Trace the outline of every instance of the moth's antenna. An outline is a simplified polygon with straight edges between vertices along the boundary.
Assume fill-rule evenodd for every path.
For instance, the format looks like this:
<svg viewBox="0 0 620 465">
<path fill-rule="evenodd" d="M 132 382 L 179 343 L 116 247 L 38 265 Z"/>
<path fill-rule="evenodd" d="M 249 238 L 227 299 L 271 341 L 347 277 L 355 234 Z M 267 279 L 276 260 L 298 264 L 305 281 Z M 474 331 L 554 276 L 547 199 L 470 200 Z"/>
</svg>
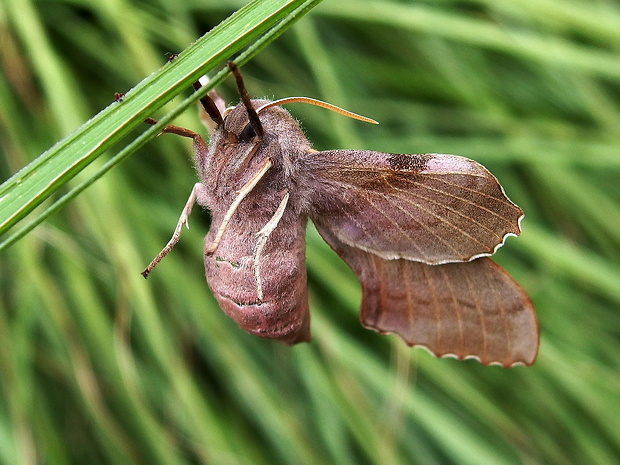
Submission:
<svg viewBox="0 0 620 465">
<path fill-rule="evenodd" d="M 290 103 L 297 103 L 297 102 L 310 104 L 333 111 L 347 117 L 374 124 L 379 124 L 377 121 L 357 114 L 320 100 L 306 97 L 290 97 L 277 100 L 263 105 L 256 110 L 256 114 L 268 108 Z"/>
<path fill-rule="evenodd" d="M 217 105 L 211 97 L 208 94 L 200 99 L 200 103 L 209 116 L 217 126 L 223 125 L 224 121 L 219 109 Z M 200 89 L 202 85 L 200 81 L 196 81 L 193 85 L 193 87 L 196 91 Z"/>
<path fill-rule="evenodd" d="M 241 99 L 247 111 L 250 124 L 255 133 L 259 138 L 263 138 L 264 134 L 264 130 L 257 113 L 253 107 L 248 93 L 245 87 L 241 74 L 236 66 L 233 62 L 228 62 L 228 66 L 235 78 Z"/>
</svg>

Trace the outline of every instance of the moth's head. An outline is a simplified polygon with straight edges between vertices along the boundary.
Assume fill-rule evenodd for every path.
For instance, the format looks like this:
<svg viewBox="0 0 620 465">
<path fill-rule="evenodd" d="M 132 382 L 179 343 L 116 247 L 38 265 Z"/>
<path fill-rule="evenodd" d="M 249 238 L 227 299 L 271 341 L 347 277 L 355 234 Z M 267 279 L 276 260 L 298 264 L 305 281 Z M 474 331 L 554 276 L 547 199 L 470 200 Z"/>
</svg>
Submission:
<svg viewBox="0 0 620 465">
<path fill-rule="evenodd" d="M 273 101 L 256 99 L 250 99 L 241 75 L 234 63 L 227 64 L 235 78 L 241 99 L 240 103 L 233 107 L 225 108 L 223 100 L 213 91 L 201 99 L 201 104 L 213 123 L 206 125 L 211 127 L 213 135 L 229 147 L 252 142 L 258 149 L 263 141 L 270 143 L 276 141 L 280 144 L 286 144 L 287 141 L 298 144 L 305 139 L 299 125 L 291 115 L 280 106 L 285 104 L 297 102 L 307 103 L 325 108 L 355 119 L 378 124 L 376 121 L 347 111 L 325 102 L 305 97 L 291 97 Z M 199 88 L 201 83 L 197 83 L 194 87 Z"/>
<path fill-rule="evenodd" d="M 297 121 L 283 108 L 271 105 L 272 101 L 264 99 L 250 99 L 251 111 L 256 114 L 256 120 L 253 121 L 247 108 L 245 102 L 241 101 L 235 106 L 225 109 L 223 113 L 223 124 L 216 126 L 217 130 L 223 131 L 231 142 L 245 143 L 285 137 L 301 130 Z"/>
<path fill-rule="evenodd" d="M 248 143 L 258 146 L 265 142 L 273 142 L 277 140 L 284 140 L 288 137 L 296 138 L 296 136 L 304 136 L 298 124 L 284 108 L 276 108 L 284 102 L 258 99 L 250 99 L 240 73 L 233 63 L 228 64 L 235 78 L 241 99 L 238 105 L 226 108 L 224 101 L 214 90 L 201 99 L 201 103 L 204 110 L 203 122 L 210 132 L 213 139 L 229 148 Z M 194 85 L 197 90 L 204 82 L 199 82 Z"/>
</svg>

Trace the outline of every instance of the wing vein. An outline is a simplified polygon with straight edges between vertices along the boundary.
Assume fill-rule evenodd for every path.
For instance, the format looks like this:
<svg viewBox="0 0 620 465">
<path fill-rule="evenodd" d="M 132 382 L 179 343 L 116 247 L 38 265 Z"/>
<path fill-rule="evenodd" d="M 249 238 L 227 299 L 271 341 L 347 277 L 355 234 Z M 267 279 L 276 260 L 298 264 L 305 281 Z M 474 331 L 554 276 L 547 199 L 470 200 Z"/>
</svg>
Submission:
<svg viewBox="0 0 620 465">
<path fill-rule="evenodd" d="M 436 214 L 429 209 L 423 208 L 421 204 L 409 200 L 401 197 L 401 200 L 413 206 L 433 217 L 457 231 L 470 238 L 484 248 L 488 247 L 479 240 L 460 227 L 447 220 L 440 215 Z M 440 203 L 431 201 L 436 204 L 444 206 L 445 208 L 458 214 L 462 217 L 470 220 L 472 223 L 477 224 L 490 231 L 501 240 L 502 237 L 485 227 L 479 222 L 456 211 Z M 409 191 L 402 191 L 425 200 L 430 200 L 427 198 Z M 397 187 L 393 186 L 389 181 L 385 180 L 387 184 L 395 190 L 400 191 Z M 399 209 L 413 218 L 413 216 L 399 207 Z M 384 198 L 389 199 L 385 194 L 381 194 Z M 453 248 L 452 250 L 456 252 Z M 435 234 L 436 237 L 439 237 Z"/>
<path fill-rule="evenodd" d="M 511 208 L 515 208 L 515 205 L 511 201 L 506 198 L 506 200 L 496 197 L 474 189 L 468 188 L 459 184 L 449 182 L 436 175 L 427 174 L 427 176 L 449 186 L 454 186 L 465 191 L 473 193 L 492 200 Z M 490 214 L 511 225 L 513 221 L 477 203 L 472 202 L 465 197 L 458 196 L 447 191 L 436 189 L 426 185 L 422 184 L 423 187 L 435 192 L 439 192 L 471 205 Z"/>
<path fill-rule="evenodd" d="M 467 287 L 471 296 L 480 321 L 480 329 L 482 337 L 483 346 L 482 351 L 484 355 L 484 359 L 481 355 L 480 357 L 485 363 L 489 363 L 488 360 L 488 330 L 486 324 L 486 322 L 480 301 L 476 292 L 473 286 L 470 278 L 469 273 L 463 273 L 463 278 L 465 279 Z"/>
<path fill-rule="evenodd" d="M 480 221 L 470 216 L 464 214 L 458 210 L 452 208 L 446 204 L 435 200 L 427 196 L 402 189 L 395 186 L 392 186 L 396 191 L 404 193 L 408 196 L 412 195 L 429 203 L 440 206 L 464 219 L 469 221 L 487 231 L 501 240 L 503 237 Z M 404 201 L 416 206 L 420 205 L 410 201 L 404 197 L 399 197 Z M 470 204 L 479 207 L 476 203 L 467 202 Z M 463 230 L 455 226 L 456 229 L 465 233 Z M 438 218 L 441 219 L 438 215 L 434 215 Z M 463 199 L 457 198 L 461 201 Z M 475 238 L 471 237 L 478 242 Z M 452 196 L 454 198 L 458 197 Z"/>
</svg>

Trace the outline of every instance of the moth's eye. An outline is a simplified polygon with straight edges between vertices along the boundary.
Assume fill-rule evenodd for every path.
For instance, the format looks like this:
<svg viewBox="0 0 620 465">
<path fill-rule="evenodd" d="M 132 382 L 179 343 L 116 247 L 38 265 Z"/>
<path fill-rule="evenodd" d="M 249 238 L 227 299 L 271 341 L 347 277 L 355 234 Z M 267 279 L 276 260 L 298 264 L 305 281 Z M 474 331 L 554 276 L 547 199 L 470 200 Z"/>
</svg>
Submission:
<svg viewBox="0 0 620 465">
<path fill-rule="evenodd" d="M 256 136 L 256 134 L 253 128 L 249 122 L 244 128 L 239 136 L 239 140 L 243 142 L 246 142 Z"/>
</svg>

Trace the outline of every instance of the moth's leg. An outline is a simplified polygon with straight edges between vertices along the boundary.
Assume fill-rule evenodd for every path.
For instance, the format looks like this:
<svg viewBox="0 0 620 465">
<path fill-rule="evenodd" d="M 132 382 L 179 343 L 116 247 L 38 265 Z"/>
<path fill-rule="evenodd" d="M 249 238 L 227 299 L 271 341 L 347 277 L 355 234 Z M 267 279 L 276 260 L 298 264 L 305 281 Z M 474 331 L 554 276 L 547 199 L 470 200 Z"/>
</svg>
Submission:
<svg viewBox="0 0 620 465">
<path fill-rule="evenodd" d="M 254 270 L 257 286 L 257 293 L 259 300 L 263 300 L 262 281 L 260 275 L 260 256 L 267 240 L 271 233 L 274 231 L 283 215 L 285 209 L 289 198 L 289 193 L 286 192 L 276 211 L 272 217 L 257 234 L 258 241 L 257 242 L 254 253 Z"/>
<path fill-rule="evenodd" d="M 168 125 L 161 129 L 161 133 L 168 133 L 175 134 L 193 139 L 194 143 L 194 148 L 196 152 L 203 153 L 207 153 L 208 149 L 206 144 L 204 140 L 201 135 L 195 132 L 188 129 L 173 125 Z M 153 125 L 157 124 L 157 120 L 153 118 L 149 117 L 143 121 L 148 124 Z"/>
<path fill-rule="evenodd" d="M 194 139 L 201 136 L 193 131 L 188 129 L 173 125 L 168 125 L 161 129 L 161 133 L 171 133 L 190 138 Z M 153 118 L 149 117 L 144 120 L 144 122 L 150 125 L 155 125 L 158 121 Z"/>
<path fill-rule="evenodd" d="M 201 99 L 200 114 L 201 121 L 210 134 L 215 128 L 223 123 L 223 116 L 225 116 L 226 105 L 224 100 L 214 88 L 208 92 L 206 96 Z M 193 84 L 194 89 L 197 91 L 203 86 L 208 84 L 209 80 L 208 76 L 205 75 Z"/>
<path fill-rule="evenodd" d="M 171 239 L 157 256 L 150 263 L 141 274 L 145 278 L 147 278 L 152 269 L 165 257 L 179 240 L 182 228 L 185 224 L 189 230 L 188 218 L 196 201 L 198 192 L 204 188 L 201 183 L 196 183 L 193 188 L 186 204 L 183 210 Z"/>
<path fill-rule="evenodd" d="M 260 168 L 244 186 L 239 191 L 237 196 L 229 208 L 225 215 L 213 241 L 205 248 L 205 255 L 212 255 L 216 250 L 230 220 L 241 202 L 253 189 L 266 173 L 272 165 L 272 161 L 267 157 L 263 162 Z"/>
<path fill-rule="evenodd" d="M 230 61 L 227 64 L 235 79 L 242 102 L 246 109 L 250 125 L 259 139 L 263 139 L 265 132 L 257 113 L 252 104 L 250 97 L 244 84 L 242 76 L 234 62 Z"/>
</svg>

